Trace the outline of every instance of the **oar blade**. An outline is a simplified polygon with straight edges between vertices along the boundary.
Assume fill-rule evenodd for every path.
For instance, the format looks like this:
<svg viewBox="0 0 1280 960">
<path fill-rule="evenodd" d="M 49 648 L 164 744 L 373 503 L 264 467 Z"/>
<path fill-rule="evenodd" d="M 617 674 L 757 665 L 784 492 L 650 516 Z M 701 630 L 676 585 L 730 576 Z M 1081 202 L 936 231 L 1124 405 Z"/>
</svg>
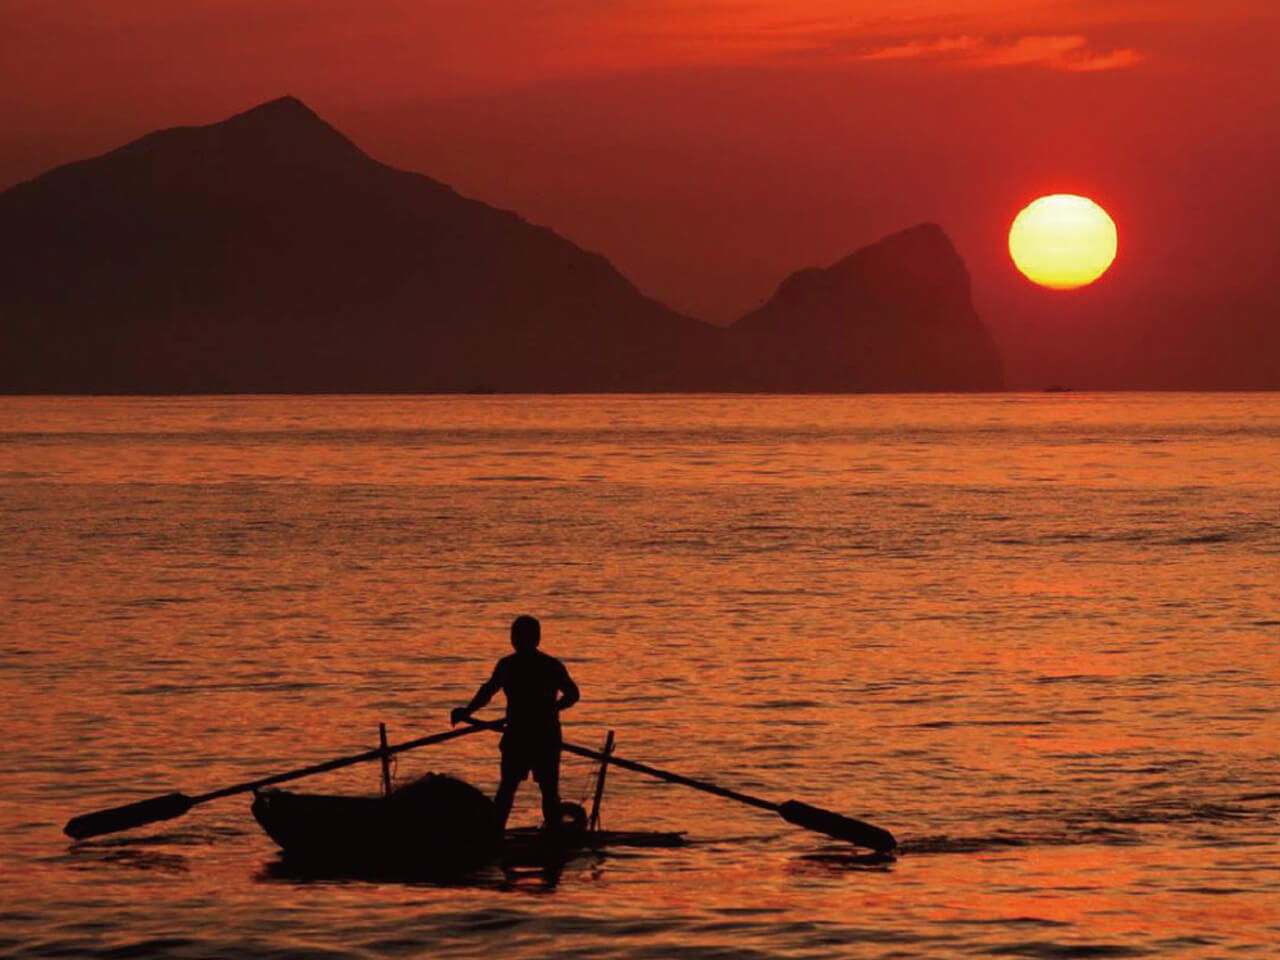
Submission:
<svg viewBox="0 0 1280 960">
<path fill-rule="evenodd" d="M 76 817 L 70 820 L 63 829 L 69 837 L 77 840 L 126 830 L 156 822 L 175 818 L 184 815 L 192 806 L 192 799 L 183 793 L 173 793 Z"/>
<path fill-rule="evenodd" d="M 795 800 L 790 800 L 779 805 L 778 811 L 782 817 L 791 823 L 861 847 L 884 853 L 894 850 L 898 844 L 890 832 L 879 827 Z"/>
</svg>

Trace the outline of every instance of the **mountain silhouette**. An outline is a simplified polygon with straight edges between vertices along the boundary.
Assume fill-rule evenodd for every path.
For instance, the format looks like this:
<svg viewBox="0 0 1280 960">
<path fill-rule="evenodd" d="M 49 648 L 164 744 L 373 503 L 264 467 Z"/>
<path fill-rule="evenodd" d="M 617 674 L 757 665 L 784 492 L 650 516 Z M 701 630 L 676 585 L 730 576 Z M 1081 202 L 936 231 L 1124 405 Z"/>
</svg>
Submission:
<svg viewBox="0 0 1280 960">
<path fill-rule="evenodd" d="M 0 391 L 10 393 L 108 393 L 562 391 L 995 389 L 1000 386 L 998 358 L 970 303 L 967 272 L 940 228 L 924 226 L 887 239 L 823 271 L 802 271 L 786 281 L 772 302 L 727 329 L 680 315 L 641 293 L 605 259 L 511 213 L 470 199 L 425 176 L 393 169 L 372 159 L 294 97 L 284 97 L 212 125 L 158 131 L 98 158 L 68 164 L 0 194 L 0 322 L 8 348 L 0 358 Z"/>
<path fill-rule="evenodd" d="M 824 269 L 806 268 L 787 277 L 767 304 L 736 322 L 729 330 L 734 370 L 748 388 L 765 391 L 842 390 L 849 382 L 869 391 L 998 390 L 1003 386 L 1001 355 L 972 304 L 968 271 L 943 229 L 927 223 L 888 237 Z"/>
</svg>

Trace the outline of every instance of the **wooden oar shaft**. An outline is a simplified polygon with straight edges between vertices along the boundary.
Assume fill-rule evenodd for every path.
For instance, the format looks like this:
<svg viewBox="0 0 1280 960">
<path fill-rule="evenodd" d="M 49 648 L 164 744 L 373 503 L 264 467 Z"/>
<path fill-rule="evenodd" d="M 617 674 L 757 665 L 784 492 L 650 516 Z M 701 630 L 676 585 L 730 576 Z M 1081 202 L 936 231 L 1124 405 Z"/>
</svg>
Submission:
<svg viewBox="0 0 1280 960">
<path fill-rule="evenodd" d="M 444 742 L 486 729 L 500 730 L 503 725 L 486 723 L 456 729 L 389 746 L 385 750 L 380 748 L 353 755 L 332 760 L 215 790 L 192 798 L 192 805 L 289 781 L 389 756 L 412 749 Z"/>
<path fill-rule="evenodd" d="M 642 763 L 621 758 L 615 754 L 608 757 L 609 764 L 641 773 L 669 782 L 685 786 L 773 812 L 779 812 L 781 808 L 780 804 L 723 787 L 716 784 L 691 778 Z M 603 760 L 604 756 L 600 752 L 570 743 L 562 743 L 562 749 L 573 754 L 596 760 Z"/>
<path fill-rule="evenodd" d="M 502 723 L 478 723 L 468 726 L 398 744 L 324 762 L 223 788 L 193 797 L 180 793 L 172 793 L 72 818 L 63 829 L 65 833 L 76 840 L 124 830 L 182 816 L 193 806 L 216 799 L 388 756 L 416 748 L 447 741 L 486 729 L 502 730 Z"/>
<path fill-rule="evenodd" d="M 567 752 L 613 765 L 775 813 L 794 825 L 860 846 L 864 846 L 882 853 L 888 853 L 896 848 L 897 842 L 891 833 L 881 828 L 828 810 L 795 800 L 789 800 L 779 803 L 723 787 L 717 784 L 685 776 L 611 754 L 607 757 L 599 751 L 562 741 L 562 749 Z M 491 726 L 471 719 L 472 727 Z"/>
</svg>

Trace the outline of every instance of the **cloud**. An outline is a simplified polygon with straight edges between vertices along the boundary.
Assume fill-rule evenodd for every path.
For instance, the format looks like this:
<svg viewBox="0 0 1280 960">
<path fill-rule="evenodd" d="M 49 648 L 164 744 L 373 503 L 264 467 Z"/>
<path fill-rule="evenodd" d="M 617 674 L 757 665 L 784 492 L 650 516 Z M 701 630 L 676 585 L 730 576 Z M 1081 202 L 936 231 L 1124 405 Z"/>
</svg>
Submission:
<svg viewBox="0 0 1280 960">
<path fill-rule="evenodd" d="M 965 35 L 911 41 L 878 48 L 855 55 L 855 59 L 873 61 L 917 59 L 944 59 L 966 67 L 984 69 L 1029 66 L 1072 72 L 1096 72 L 1133 67 L 1146 59 L 1142 53 L 1132 48 L 1119 48 L 1106 53 L 1093 51 L 1086 36 L 1076 34 L 1023 35 L 1012 40 L 997 40 Z"/>
<path fill-rule="evenodd" d="M 1146 58 L 1140 51 L 1130 48 L 1119 48 L 1107 54 L 1096 54 L 1086 51 L 1083 56 L 1067 59 L 1058 64 L 1056 68 L 1075 72 L 1096 72 L 1119 69 L 1127 69 L 1143 62 Z"/>
<path fill-rule="evenodd" d="M 897 45 L 882 48 L 860 55 L 856 59 L 873 60 L 894 60 L 936 57 L 961 51 L 971 51 L 981 44 L 980 39 L 969 36 L 955 36 L 926 41 L 912 41 Z"/>
</svg>

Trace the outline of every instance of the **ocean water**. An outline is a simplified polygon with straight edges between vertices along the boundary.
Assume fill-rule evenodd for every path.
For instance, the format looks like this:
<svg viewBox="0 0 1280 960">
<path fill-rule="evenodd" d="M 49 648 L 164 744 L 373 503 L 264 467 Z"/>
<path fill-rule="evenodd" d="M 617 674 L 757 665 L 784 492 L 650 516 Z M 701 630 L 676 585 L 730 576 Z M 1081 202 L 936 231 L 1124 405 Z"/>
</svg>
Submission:
<svg viewBox="0 0 1280 960">
<path fill-rule="evenodd" d="M 969 958 L 1276 957 L 1280 946 L 1280 395 L 1063 395 L 848 397 L 6 398 L 0 411 L 0 955 L 19 957 Z M 582 858 L 556 873 L 487 871 L 454 886 L 302 877 L 286 869 L 237 796 L 148 829 L 74 845 L 59 830 L 69 816 L 179 788 L 192 793 L 374 746 L 380 720 L 397 740 L 439 731 L 506 650 L 506 624 L 519 611 L 542 617 L 545 649 L 565 660 L 584 694 L 566 719 L 566 739 L 595 747 L 613 728 L 620 754 L 778 800 L 796 797 L 894 830 L 901 855 L 883 864 L 759 811 L 617 770 L 603 806 L 606 827 L 687 831 L 689 846 Z M 496 744 L 484 734 L 401 756 L 397 776 L 449 771 L 488 789 L 496 782 Z M 371 764 L 307 781 L 308 790 L 376 792 L 380 771 Z M 590 769 L 566 758 L 565 794 L 580 797 Z M 536 790 L 518 796 L 515 822 L 536 821 Z"/>
</svg>

